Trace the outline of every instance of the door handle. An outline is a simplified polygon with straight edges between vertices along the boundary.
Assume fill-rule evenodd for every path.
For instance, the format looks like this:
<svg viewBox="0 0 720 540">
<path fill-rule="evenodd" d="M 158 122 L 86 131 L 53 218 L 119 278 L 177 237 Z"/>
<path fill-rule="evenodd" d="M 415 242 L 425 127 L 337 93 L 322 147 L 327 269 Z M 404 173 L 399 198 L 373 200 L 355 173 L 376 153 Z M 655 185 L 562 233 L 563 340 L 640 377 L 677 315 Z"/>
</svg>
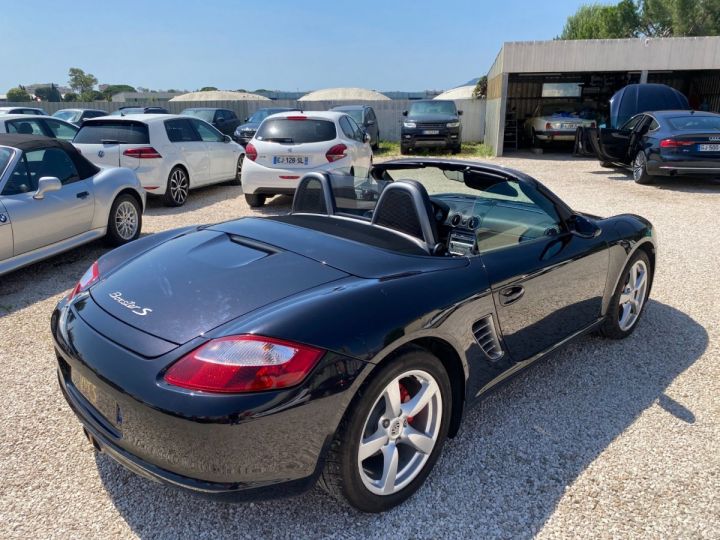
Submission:
<svg viewBox="0 0 720 540">
<path fill-rule="evenodd" d="M 80 199 L 84 199 L 88 197 L 89 196 L 89 192 L 85 191 L 83 191 L 76 194 L 76 197 Z"/>
<path fill-rule="evenodd" d="M 524 288 L 521 286 L 512 286 L 501 290 L 500 293 L 500 303 L 505 306 L 513 303 L 519 300 L 524 294 Z"/>
</svg>

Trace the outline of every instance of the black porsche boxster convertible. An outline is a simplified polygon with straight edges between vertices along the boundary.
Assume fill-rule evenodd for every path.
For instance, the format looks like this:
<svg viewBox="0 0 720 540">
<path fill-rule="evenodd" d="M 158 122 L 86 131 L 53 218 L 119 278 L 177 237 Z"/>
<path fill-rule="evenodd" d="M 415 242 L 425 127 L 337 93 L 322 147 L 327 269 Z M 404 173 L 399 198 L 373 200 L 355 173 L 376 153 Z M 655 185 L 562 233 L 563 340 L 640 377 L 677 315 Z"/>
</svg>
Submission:
<svg viewBox="0 0 720 540">
<path fill-rule="evenodd" d="M 464 410 L 512 375 L 576 337 L 594 330 L 610 338 L 624 338 L 636 328 L 652 285 L 657 243 L 651 223 L 633 214 L 601 218 L 575 212 L 536 180 L 518 171 L 481 163 L 452 160 L 406 159 L 377 164 L 366 179 L 310 173 L 301 180 L 289 215 L 249 218 L 155 234 L 116 249 L 96 261 L 52 314 L 60 387 L 95 447 L 142 476 L 228 500 L 296 494 L 316 484 L 363 511 L 380 512 L 400 503 L 420 488 L 436 461 L 446 438 L 458 432 Z"/>
</svg>

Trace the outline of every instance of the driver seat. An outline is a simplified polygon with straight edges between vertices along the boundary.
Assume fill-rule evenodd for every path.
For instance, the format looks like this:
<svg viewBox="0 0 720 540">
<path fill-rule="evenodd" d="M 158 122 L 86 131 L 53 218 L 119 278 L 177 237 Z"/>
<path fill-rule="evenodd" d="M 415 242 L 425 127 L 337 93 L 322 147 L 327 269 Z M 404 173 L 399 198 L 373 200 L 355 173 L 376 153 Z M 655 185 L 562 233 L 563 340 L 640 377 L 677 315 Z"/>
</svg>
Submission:
<svg viewBox="0 0 720 540">
<path fill-rule="evenodd" d="M 414 238 L 421 247 L 429 254 L 440 254 L 438 233 L 431 201 L 425 187 L 417 180 L 404 179 L 389 183 L 382 191 L 372 217 L 372 224 L 397 231 L 403 234 Z"/>
</svg>

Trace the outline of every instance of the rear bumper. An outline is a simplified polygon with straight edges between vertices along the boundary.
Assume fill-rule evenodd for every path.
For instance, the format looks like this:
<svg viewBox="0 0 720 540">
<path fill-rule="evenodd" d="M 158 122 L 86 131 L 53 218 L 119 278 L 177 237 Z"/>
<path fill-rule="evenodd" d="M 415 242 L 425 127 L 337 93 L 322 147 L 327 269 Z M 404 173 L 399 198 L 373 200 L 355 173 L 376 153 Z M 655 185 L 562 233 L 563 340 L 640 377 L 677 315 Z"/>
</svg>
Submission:
<svg viewBox="0 0 720 540">
<path fill-rule="evenodd" d="M 348 175 L 352 163 L 351 158 L 347 157 L 334 162 L 329 162 L 320 166 L 294 169 L 271 168 L 246 159 L 243 164 L 241 180 L 244 194 L 293 194 L 301 178 L 309 172 L 324 172 L 341 171 Z"/>
<path fill-rule="evenodd" d="M 554 130 L 550 131 L 536 131 L 535 133 L 536 137 L 540 140 L 549 142 L 554 141 L 574 141 L 576 132 L 575 130 L 570 131 L 560 130 Z"/>
<path fill-rule="evenodd" d="M 688 175 L 695 176 L 720 177 L 720 159 L 688 159 L 684 157 L 677 159 L 667 158 L 663 156 L 659 159 L 651 157 L 647 163 L 647 170 L 650 175 L 671 176 L 679 175 L 684 176 Z"/>
<path fill-rule="evenodd" d="M 401 145 L 412 148 L 452 148 L 461 144 L 461 133 L 459 129 L 448 128 L 442 129 L 438 129 L 438 134 L 431 135 L 423 133 L 424 130 L 418 129 L 411 130 L 404 128 L 401 134 Z"/>
</svg>

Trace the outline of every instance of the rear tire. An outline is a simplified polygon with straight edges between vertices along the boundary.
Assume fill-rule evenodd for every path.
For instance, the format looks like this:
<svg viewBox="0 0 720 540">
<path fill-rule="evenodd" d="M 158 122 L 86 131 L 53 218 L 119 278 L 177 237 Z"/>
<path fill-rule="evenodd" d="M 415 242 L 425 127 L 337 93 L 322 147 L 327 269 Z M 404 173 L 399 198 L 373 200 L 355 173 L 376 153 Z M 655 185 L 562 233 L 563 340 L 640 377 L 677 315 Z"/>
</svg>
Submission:
<svg viewBox="0 0 720 540">
<path fill-rule="evenodd" d="M 184 205 L 188 197 L 190 185 L 190 179 L 186 170 L 180 166 L 175 166 L 170 172 L 167 182 L 166 190 L 163 196 L 163 201 L 166 206 L 177 207 Z"/>
<path fill-rule="evenodd" d="M 237 162 L 236 170 L 236 174 L 234 178 L 228 182 L 229 185 L 238 186 L 242 185 L 241 181 L 241 177 L 242 167 L 245 155 L 241 154 Z"/>
<path fill-rule="evenodd" d="M 647 158 L 642 150 L 636 154 L 632 164 L 632 170 L 633 178 L 636 183 L 645 185 L 654 183 L 654 178 L 647 171 Z"/>
<path fill-rule="evenodd" d="M 359 510 L 366 512 L 382 512 L 404 502 L 420 488 L 436 463 L 447 435 L 451 415 L 452 393 L 448 374 L 440 361 L 425 350 L 414 348 L 405 351 L 377 370 L 370 381 L 359 391 L 340 425 L 330 448 L 319 484 L 327 492 Z M 411 404 L 416 397 L 420 401 L 419 410 L 412 410 Z"/>
<path fill-rule="evenodd" d="M 256 194 L 245 194 L 245 199 L 248 205 L 252 208 L 260 208 L 265 204 L 266 200 L 266 195 Z"/>
<path fill-rule="evenodd" d="M 642 250 L 638 250 L 629 261 L 624 269 L 610 303 L 605 320 L 600 328 L 599 334 L 612 339 L 622 339 L 630 335 L 634 330 L 644 311 L 653 277 L 653 269 L 650 263 L 648 255 Z"/>
<path fill-rule="evenodd" d="M 131 195 L 126 193 L 118 196 L 113 202 L 108 219 L 107 234 L 106 238 L 108 243 L 113 246 L 119 246 L 129 242 L 138 238 L 140 234 L 142 225 L 142 212 L 140 203 Z"/>
</svg>

